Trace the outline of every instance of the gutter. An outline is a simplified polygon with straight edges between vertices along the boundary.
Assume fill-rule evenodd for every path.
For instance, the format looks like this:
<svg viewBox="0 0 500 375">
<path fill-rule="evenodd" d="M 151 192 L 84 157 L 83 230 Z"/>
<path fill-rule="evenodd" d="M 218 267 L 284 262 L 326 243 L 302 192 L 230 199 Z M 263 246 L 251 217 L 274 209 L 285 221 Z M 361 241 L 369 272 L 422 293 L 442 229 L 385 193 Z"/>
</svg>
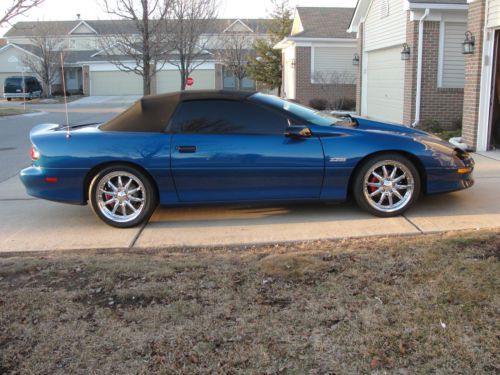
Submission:
<svg viewBox="0 0 500 375">
<path fill-rule="evenodd" d="M 430 13 L 430 9 L 426 7 L 424 14 L 419 21 L 418 46 L 417 74 L 417 80 L 415 110 L 415 120 L 411 126 L 414 127 L 418 125 L 420 121 L 421 98 L 422 76 L 422 71 L 423 49 L 423 35 L 424 21 Z"/>
</svg>

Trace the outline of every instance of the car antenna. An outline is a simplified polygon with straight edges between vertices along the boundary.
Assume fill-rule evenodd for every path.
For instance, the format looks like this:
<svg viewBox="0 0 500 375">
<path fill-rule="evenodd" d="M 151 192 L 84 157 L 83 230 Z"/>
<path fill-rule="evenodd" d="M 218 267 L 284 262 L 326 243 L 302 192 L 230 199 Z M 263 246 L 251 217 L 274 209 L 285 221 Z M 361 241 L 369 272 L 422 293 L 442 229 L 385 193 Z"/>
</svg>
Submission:
<svg viewBox="0 0 500 375">
<path fill-rule="evenodd" d="M 62 79 L 62 85 L 64 100 L 65 105 L 66 125 L 67 125 L 66 130 L 66 138 L 68 139 L 71 137 L 70 132 L 69 119 L 67 103 L 66 89 L 65 80 L 64 64 L 62 51 L 61 50 L 60 55 Z"/>
</svg>

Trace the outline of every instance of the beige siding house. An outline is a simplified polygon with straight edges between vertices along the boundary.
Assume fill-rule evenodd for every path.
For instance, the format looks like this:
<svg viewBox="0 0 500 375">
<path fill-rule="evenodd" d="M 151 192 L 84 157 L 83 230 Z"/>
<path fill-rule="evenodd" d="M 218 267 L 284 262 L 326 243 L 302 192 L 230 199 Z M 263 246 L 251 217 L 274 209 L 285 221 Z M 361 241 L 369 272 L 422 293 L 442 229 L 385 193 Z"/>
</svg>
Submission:
<svg viewBox="0 0 500 375">
<path fill-rule="evenodd" d="M 37 54 L 32 41 L 40 25 L 46 26 L 54 31 L 54 36 L 61 40 L 62 47 L 66 50 L 64 65 L 66 90 L 72 93 L 80 93 L 86 95 L 142 95 L 143 89 L 142 77 L 132 72 L 122 71 L 112 62 L 119 61 L 126 66 L 134 68 L 134 63 L 129 57 L 120 55 L 118 48 L 111 46 L 103 48 L 104 44 L 109 44 L 117 33 L 128 33 L 132 36 L 137 33 L 133 22 L 125 20 L 78 20 L 68 21 L 17 22 L 5 35 L 8 44 L 0 48 L 0 90 L 2 91 L 5 78 L 12 75 L 31 74 L 23 62 L 23 56 Z M 217 60 L 215 51 L 220 47 L 218 42 L 225 33 L 244 33 L 248 39 L 266 38 L 269 20 L 261 19 L 216 19 L 211 25 L 206 34 L 201 37 L 203 44 L 207 46 L 203 60 L 194 62 L 197 67 L 191 76 L 193 83 L 188 89 L 234 89 L 234 79 Z M 180 90 L 180 76 L 176 66 L 163 63 L 161 69 L 156 75 L 152 85 L 155 93 L 162 93 Z M 246 77 L 243 88 L 255 89 L 255 83 Z M 61 90 L 61 79 L 57 78 L 52 90 Z"/>
<path fill-rule="evenodd" d="M 318 98 L 327 100 L 332 108 L 349 102 L 354 103 L 355 93 L 356 68 L 353 64 L 353 59 L 356 53 L 356 43 L 355 36 L 346 32 L 348 24 L 354 8 L 336 8 L 298 7 L 295 11 L 291 34 L 278 43 L 275 48 L 282 50 L 283 73 L 283 95 L 287 98 L 295 100 L 308 105 L 311 100 Z"/>
<path fill-rule="evenodd" d="M 461 46 L 467 26 L 467 12 L 468 6 L 465 0 L 359 0 L 349 27 L 349 32 L 356 33 L 358 40 L 358 52 L 361 58 L 357 74 L 357 113 L 370 118 L 408 125 L 423 125 L 431 122 L 445 128 L 450 128 L 459 124 L 462 118 L 464 79 L 464 57 Z"/>
</svg>

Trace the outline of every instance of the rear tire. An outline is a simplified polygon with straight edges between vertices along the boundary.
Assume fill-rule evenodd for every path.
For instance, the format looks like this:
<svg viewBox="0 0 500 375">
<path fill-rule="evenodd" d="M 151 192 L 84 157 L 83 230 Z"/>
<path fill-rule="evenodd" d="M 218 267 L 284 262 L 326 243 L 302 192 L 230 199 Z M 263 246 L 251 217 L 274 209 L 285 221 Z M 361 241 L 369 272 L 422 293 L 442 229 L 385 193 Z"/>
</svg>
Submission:
<svg viewBox="0 0 500 375">
<path fill-rule="evenodd" d="M 413 205 L 419 196 L 421 187 L 420 182 L 420 177 L 418 171 L 412 162 L 407 158 L 399 154 L 392 153 L 378 155 L 370 159 L 363 164 L 356 174 L 353 186 L 353 194 L 356 201 L 360 207 L 376 216 L 383 217 L 393 217 L 401 214 Z"/>
<path fill-rule="evenodd" d="M 115 165 L 103 169 L 95 175 L 89 187 L 89 203 L 94 213 L 102 220 L 109 225 L 120 228 L 128 228 L 136 226 L 148 219 L 154 211 L 157 205 L 157 200 L 156 191 L 150 179 L 140 171 L 133 167 L 122 165 Z"/>
<path fill-rule="evenodd" d="M 7 98 L 7 101 L 11 101 L 13 99 L 11 98 Z"/>
</svg>

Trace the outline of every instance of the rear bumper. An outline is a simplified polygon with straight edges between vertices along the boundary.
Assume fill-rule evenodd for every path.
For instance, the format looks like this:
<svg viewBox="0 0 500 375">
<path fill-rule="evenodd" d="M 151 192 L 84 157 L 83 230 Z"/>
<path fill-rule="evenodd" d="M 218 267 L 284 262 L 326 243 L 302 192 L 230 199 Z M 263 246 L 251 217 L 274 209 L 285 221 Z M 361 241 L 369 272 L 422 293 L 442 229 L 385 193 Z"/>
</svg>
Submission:
<svg viewBox="0 0 500 375">
<path fill-rule="evenodd" d="M 20 178 L 25 187 L 28 194 L 35 197 L 48 200 L 66 203 L 77 204 L 81 205 L 85 204 L 83 187 L 86 174 L 86 170 L 76 169 L 49 169 L 33 166 L 21 170 L 20 174 Z"/>
<path fill-rule="evenodd" d="M 32 97 L 37 97 L 41 95 L 37 92 L 33 92 L 34 93 L 5 93 L 4 92 L 3 97 L 7 99 L 8 98 L 29 98 L 31 94 Z"/>
</svg>

